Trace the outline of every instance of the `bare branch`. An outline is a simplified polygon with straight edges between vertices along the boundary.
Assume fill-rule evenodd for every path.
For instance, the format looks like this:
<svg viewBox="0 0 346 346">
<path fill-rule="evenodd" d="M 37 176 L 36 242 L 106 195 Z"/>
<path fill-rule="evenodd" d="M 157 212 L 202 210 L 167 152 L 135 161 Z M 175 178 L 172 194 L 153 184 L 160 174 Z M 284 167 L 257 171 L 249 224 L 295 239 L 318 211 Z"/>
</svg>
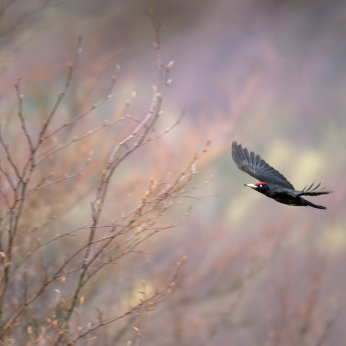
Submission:
<svg viewBox="0 0 346 346">
<path fill-rule="evenodd" d="M 62 92 L 58 93 L 57 101 L 55 103 L 48 117 L 45 121 L 42 128 L 41 132 L 40 132 L 38 141 L 33 151 L 36 152 L 43 140 L 43 137 L 49 125 L 55 114 L 69 87 L 75 67 L 81 52 L 82 52 L 82 37 L 79 37 L 76 50 L 74 59 L 72 63 L 69 63 L 68 68 L 68 74 Z"/>
<path fill-rule="evenodd" d="M 40 158 L 35 161 L 34 165 L 36 166 L 38 165 L 50 156 L 61 150 L 66 147 L 76 142 L 89 136 L 106 127 L 122 120 L 124 120 L 124 116 L 109 122 L 106 120 L 103 124 L 92 130 L 89 130 L 86 134 L 79 136 L 81 137 L 76 137 L 69 141 L 65 143 L 45 154 Z"/>
<path fill-rule="evenodd" d="M 0 161 L 0 171 L 6 178 L 6 179 L 8 182 L 14 194 L 15 201 L 18 197 L 17 190 L 8 173 L 2 168 L 1 163 Z"/>
<path fill-rule="evenodd" d="M 72 345 L 92 332 L 104 326 L 122 319 L 139 310 L 144 307 L 148 311 L 153 310 L 147 305 L 157 303 L 159 298 L 171 294 L 172 287 L 173 287 L 177 280 L 181 269 L 186 260 L 186 256 L 182 257 L 182 261 L 177 263 L 177 267 L 175 272 L 171 280 L 166 287 L 158 291 L 153 296 L 149 297 L 145 300 L 130 310 L 121 315 L 101 322 L 93 326 L 89 327 L 89 329 L 82 333 L 75 339 L 74 338 L 73 342 L 69 344 Z"/>
<path fill-rule="evenodd" d="M 89 114 L 94 110 L 99 107 L 105 102 L 109 99 L 111 98 L 112 94 L 116 81 L 116 77 L 112 75 L 112 80 L 111 84 L 106 93 L 106 96 L 97 103 L 93 105 L 86 111 L 70 121 L 66 123 L 65 123 L 59 127 L 43 137 L 44 140 L 54 135 L 67 127 L 72 124 L 80 120 L 84 117 Z"/>
<path fill-rule="evenodd" d="M 21 122 L 21 127 L 24 133 L 28 143 L 30 150 L 30 152 L 33 152 L 34 149 L 32 141 L 27 129 L 23 112 L 23 101 L 24 95 L 21 94 L 20 90 L 20 86 L 21 78 L 19 78 L 18 77 L 17 82 L 14 86 L 16 90 L 18 101 L 18 116 Z"/>
<path fill-rule="evenodd" d="M 1 129 L 2 131 L 1 125 L 0 128 L 0 143 L 4 149 L 6 154 L 6 157 L 14 171 L 18 179 L 20 180 L 21 178 L 20 174 L 17 167 L 14 163 L 11 156 L 8 146 L 5 143 L 2 136 Z"/>
</svg>

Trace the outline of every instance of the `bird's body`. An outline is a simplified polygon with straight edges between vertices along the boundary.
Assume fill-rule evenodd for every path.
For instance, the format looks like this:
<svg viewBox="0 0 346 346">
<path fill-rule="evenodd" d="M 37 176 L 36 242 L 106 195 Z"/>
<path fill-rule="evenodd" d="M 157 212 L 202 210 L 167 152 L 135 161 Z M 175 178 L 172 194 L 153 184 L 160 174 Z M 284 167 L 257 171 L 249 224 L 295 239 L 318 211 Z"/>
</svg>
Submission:
<svg viewBox="0 0 346 346">
<path fill-rule="evenodd" d="M 243 149 L 241 145 L 234 141 L 232 144 L 232 156 L 239 169 L 247 173 L 261 182 L 254 184 L 244 184 L 269 197 L 280 203 L 286 204 L 292 206 L 308 206 L 320 209 L 326 209 L 325 207 L 316 205 L 305 199 L 301 196 L 315 196 L 329 193 L 332 191 L 317 190 L 321 184 L 316 185 L 315 187 L 313 183 L 311 186 L 300 191 L 295 189 L 291 183 L 280 173 L 268 164 L 258 155 L 253 152 L 249 152 L 246 148 Z"/>
</svg>

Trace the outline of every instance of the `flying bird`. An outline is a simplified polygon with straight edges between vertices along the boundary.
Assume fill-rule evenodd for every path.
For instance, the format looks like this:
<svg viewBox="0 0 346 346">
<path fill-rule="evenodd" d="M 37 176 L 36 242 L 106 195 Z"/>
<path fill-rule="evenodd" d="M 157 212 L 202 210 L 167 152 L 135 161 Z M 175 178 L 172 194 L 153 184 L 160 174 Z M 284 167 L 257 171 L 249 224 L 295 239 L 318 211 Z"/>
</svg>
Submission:
<svg viewBox="0 0 346 346">
<path fill-rule="evenodd" d="M 332 193 L 334 191 L 326 191 L 323 189 L 318 190 L 321 183 L 314 186 L 314 183 L 300 191 L 296 190 L 290 182 L 280 173 L 268 164 L 258 155 L 253 152 L 249 152 L 247 148 L 243 148 L 235 139 L 232 144 L 232 157 L 238 168 L 260 181 L 255 184 L 243 184 L 246 186 L 250 187 L 272 199 L 276 200 L 278 202 L 292 206 L 308 206 L 320 209 L 326 209 L 324 206 L 316 205 L 305 199 L 301 196 L 314 196 Z"/>
</svg>

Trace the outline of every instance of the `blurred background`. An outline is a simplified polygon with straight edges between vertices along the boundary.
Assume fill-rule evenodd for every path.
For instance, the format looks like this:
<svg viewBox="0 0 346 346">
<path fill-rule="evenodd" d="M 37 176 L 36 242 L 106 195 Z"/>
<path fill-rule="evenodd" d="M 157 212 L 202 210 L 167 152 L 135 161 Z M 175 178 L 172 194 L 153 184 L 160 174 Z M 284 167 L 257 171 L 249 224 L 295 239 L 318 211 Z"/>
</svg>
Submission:
<svg viewBox="0 0 346 346">
<path fill-rule="evenodd" d="M 36 141 L 39 126 L 47 116 L 64 82 L 68 62 L 72 59 L 79 35 L 83 35 L 83 50 L 68 94 L 51 125 L 52 130 L 80 114 L 105 95 L 113 74 L 118 75 L 113 97 L 79 122 L 59 134 L 49 145 L 53 148 L 100 125 L 104 120 L 118 117 L 132 93 L 136 94 L 127 113 L 142 120 L 149 109 L 152 93 L 157 77 L 156 53 L 153 44 L 156 34 L 147 11 L 152 8 L 156 19 L 161 22 L 161 52 L 164 63 L 174 61 L 171 74 L 172 82 L 163 103 L 163 113 L 155 132 L 160 133 L 176 121 L 183 108 L 187 113 L 180 125 L 154 143 L 140 149 L 121 166 L 113 179 L 104 214 L 105 223 L 120 216 L 129 194 L 139 191 L 128 203 L 137 205 L 151 178 L 161 181 L 171 172 L 174 177 L 185 168 L 195 153 L 202 150 L 208 138 L 212 143 L 210 149 L 197 166 L 197 185 L 215 175 L 211 182 L 192 193 L 196 197 L 219 194 L 198 200 L 188 199 L 183 201 L 184 208 L 169 212 L 167 223 L 179 220 L 190 203 L 194 208 L 188 220 L 177 228 L 160 233 L 141 246 L 141 251 L 151 255 L 135 254 L 104 270 L 84 292 L 85 302 L 81 324 L 85 325 L 96 318 L 96 307 L 109 317 L 118 315 L 137 304 L 143 278 L 151 291 L 168 283 L 178 262 L 184 254 L 188 259 L 170 296 L 148 315 L 140 341 L 144 345 L 343 345 L 346 337 L 345 323 L 346 205 L 345 157 L 346 153 L 346 3 L 342 1 L 215 0 L 183 1 L 142 0 L 114 1 L 77 0 L 69 1 L 8 1 L 0 13 L 0 118 L 3 134 L 19 162 L 24 154 L 17 148 L 26 148 L 17 114 L 17 101 L 13 84 L 22 76 L 21 91 L 24 95 L 24 109 L 29 131 Z M 92 149 L 94 158 L 84 178 L 59 183 L 59 190 L 49 190 L 34 196 L 26 210 L 27 227 L 32 228 L 59 211 L 59 221 L 40 228 L 39 238 L 49 239 L 54 235 L 80 226 L 90 218 L 90 202 L 94 197 L 100 175 L 114 146 L 133 130 L 135 123 L 128 120 L 108 127 L 52 156 L 43 166 L 46 173 L 54 171 L 58 177 L 72 172 L 82 164 Z M 313 198 L 313 202 L 327 207 L 327 211 L 282 205 L 243 186 L 256 180 L 237 169 L 231 157 L 231 143 L 235 139 L 244 146 L 258 154 L 283 174 L 298 190 L 315 181 L 334 190 L 333 194 Z M 96 342 L 103 345 L 124 345 L 135 338 L 134 326 L 138 325 L 135 315 L 95 331 Z M 82 240 L 77 237 L 56 242 L 32 260 L 33 268 L 38 268 L 42 257 L 53 262 L 67 249 Z M 28 275 L 34 287 L 37 273 L 32 269 Z M 54 292 L 54 284 L 45 298 L 48 306 Z M 44 316 L 41 305 L 33 305 L 36 314 Z M 33 246 L 28 239 L 25 245 L 28 249 Z"/>
</svg>

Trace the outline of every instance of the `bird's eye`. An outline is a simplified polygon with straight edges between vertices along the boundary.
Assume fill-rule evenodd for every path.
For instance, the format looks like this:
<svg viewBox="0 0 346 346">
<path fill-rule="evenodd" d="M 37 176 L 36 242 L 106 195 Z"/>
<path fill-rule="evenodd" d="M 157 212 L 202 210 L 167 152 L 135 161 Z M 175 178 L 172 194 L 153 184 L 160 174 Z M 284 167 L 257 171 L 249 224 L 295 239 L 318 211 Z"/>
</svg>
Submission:
<svg viewBox="0 0 346 346">
<path fill-rule="evenodd" d="M 262 184 L 260 184 L 260 187 L 262 187 Z"/>
</svg>

